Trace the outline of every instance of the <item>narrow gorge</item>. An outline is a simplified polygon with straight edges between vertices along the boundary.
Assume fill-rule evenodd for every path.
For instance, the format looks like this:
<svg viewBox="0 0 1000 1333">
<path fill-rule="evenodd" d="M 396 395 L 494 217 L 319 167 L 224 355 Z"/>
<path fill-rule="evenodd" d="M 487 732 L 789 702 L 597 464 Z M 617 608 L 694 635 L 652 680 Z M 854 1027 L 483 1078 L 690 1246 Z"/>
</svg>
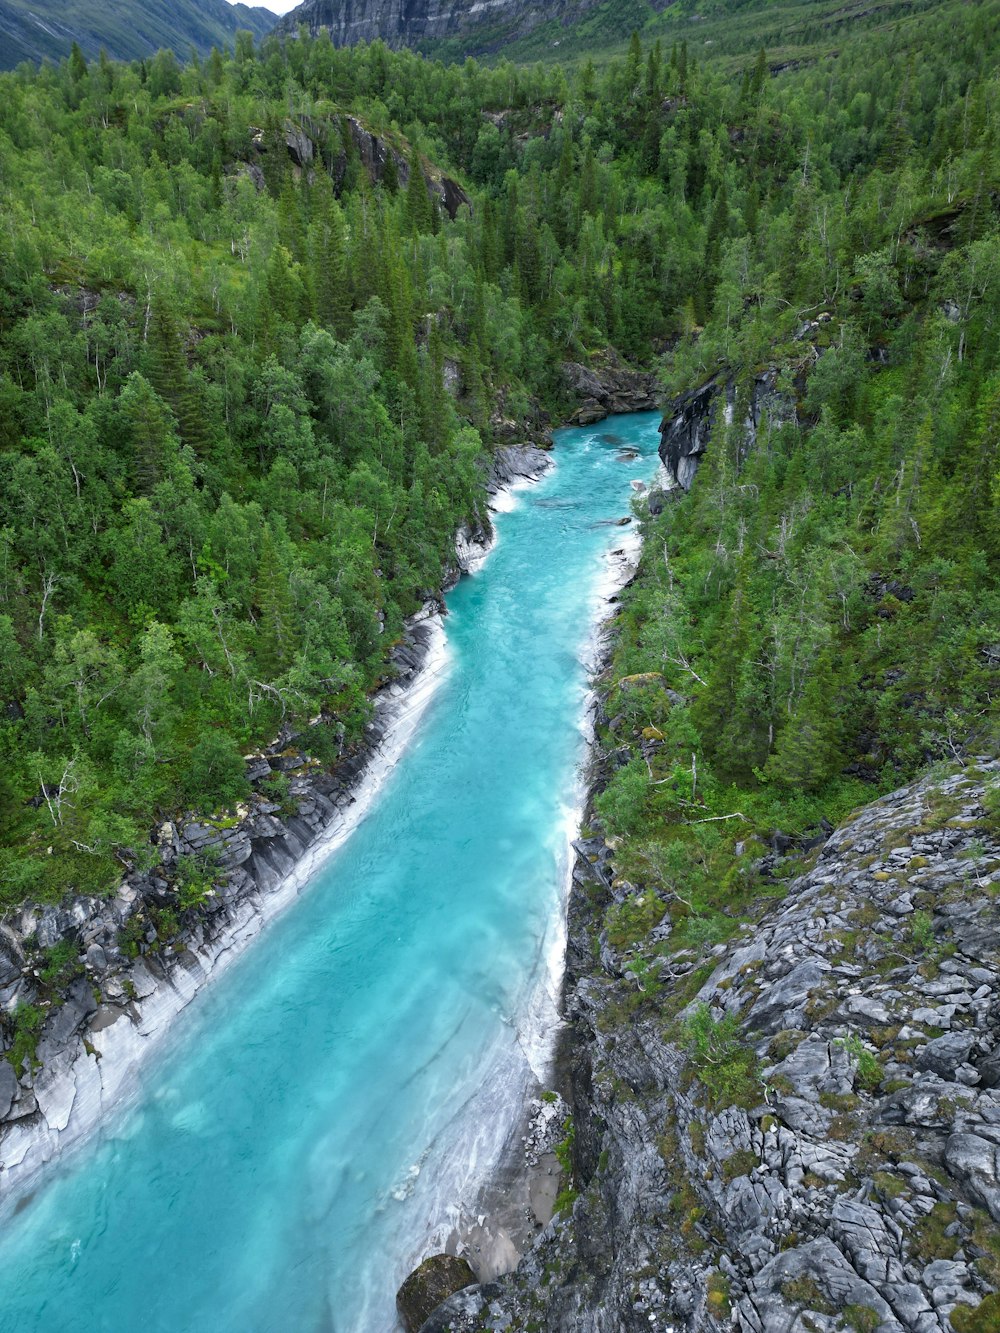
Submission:
<svg viewBox="0 0 1000 1333">
<path fill-rule="evenodd" d="M 587 655 L 606 597 L 623 569 L 629 496 L 656 464 L 657 415 L 647 414 L 557 433 L 556 466 L 536 485 L 518 492 L 498 521 L 499 541 L 483 568 L 449 593 L 440 680 L 416 732 L 364 821 L 267 931 L 179 1020 L 161 1058 L 143 1071 L 142 1092 L 89 1143 L 61 1162 L 5 1227 L 0 1262 L 11 1279 L 0 1327 L 70 1330 L 83 1306 L 102 1312 L 94 1327 L 133 1327 L 146 1307 L 150 1265 L 175 1276 L 160 1292 L 150 1328 L 211 1329 L 224 1307 L 230 1327 L 382 1329 L 392 1323 L 396 1288 L 413 1262 L 462 1223 L 460 1211 L 497 1162 L 550 1055 L 561 973 L 567 858 L 579 811 Z"/>
</svg>

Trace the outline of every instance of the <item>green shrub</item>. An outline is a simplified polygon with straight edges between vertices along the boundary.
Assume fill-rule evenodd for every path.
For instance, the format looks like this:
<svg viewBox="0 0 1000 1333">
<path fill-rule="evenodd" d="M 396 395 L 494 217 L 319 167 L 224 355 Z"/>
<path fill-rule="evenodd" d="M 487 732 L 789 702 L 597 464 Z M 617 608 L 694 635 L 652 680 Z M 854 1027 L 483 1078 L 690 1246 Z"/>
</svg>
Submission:
<svg viewBox="0 0 1000 1333">
<path fill-rule="evenodd" d="M 182 772 L 182 788 L 184 799 L 191 807 L 205 814 L 224 806 L 230 806 L 245 798 L 249 793 L 245 764 L 233 738 L 220 730 L 208 730 L 192 748 Z"/>
<path fill-rule="evenodd" d="M 695 1071 L 708 1092 L 710 1103 L 717 1108 L 729 1105 L 753 1106 L 759 1100 L 762 1089 L 755 1054 L 741 1041 L 738 1019 L 734 1014 L 727 1014 L 717 1022 L 706 1004 L 701 1003 L 683 1024 L 682 1035 Z"/>
<path fill-rule="evenodd" d="M 922 909 L 914 912 L 910 920 L 910 932 L 912 941 L 915 947 L 923 951 L 929 951 L 935 945 L 935 936 L 933 928 L 933 919 L 930 913 Z"/>
<path fill-rule="evenodd" d="M 634 759 L 626 766 L 616 771 L 605 790 L 594 800 L 595 808 L 611 836 L 620 837 L 638 833 L 645 818 L 645 802 L 650 787 L 648 774 L 641 759 Z"/>
<path fill-rule="evenodd" d="M 80 962 L 78 944 L 72 939 L 67 938 L 59 941 L 45 951 L 45 961 L 39 972 L 39 980 L 48 990 L 57 991 L 64 989 L 72 980 L 83 972 L 83 967 Z"/>
<path fill-rule="evenodd" d="M 1000 1327 L 1000 1293 L 990 1293 L 976 1308 L 966 1305 L 959 1305 L 951 1312 L 950 1321 L 956 1333 L 995 1333 Z"/>
<path fill-rule="evenodd" d="M 216 848 L 210 847 L 196 853 L 180 857 L 175 868 L 175 877 L 181 910 L 185 910 L 200 906 L 205 902 L 219 875 L 219 853 Z"/>
<path fill-rule="evenodd" d="M 38 1041 L 44 1022 L 45 1015 L 41 1009 L 31 1004 L 19 1004 L 12 1015 L 13 1027 L 13 1039 L 8 1058 L 18 1076 L 23 1072 L 26 1066 L 32 1072 L 39 1066 L 36 1055 Z"/>
<path fill-rule="evenodd" d="M 838 1044 L 843 1047 L 855 1062 L 855 1083 L 868 1091 L 874 1091 L 881 1085 L 883 1077 L 882 1067 L 877 1057 L 866 1048 L 858 1036 L 852 1035 L 846 1038 L 838 1040 Z"/>
</svg>

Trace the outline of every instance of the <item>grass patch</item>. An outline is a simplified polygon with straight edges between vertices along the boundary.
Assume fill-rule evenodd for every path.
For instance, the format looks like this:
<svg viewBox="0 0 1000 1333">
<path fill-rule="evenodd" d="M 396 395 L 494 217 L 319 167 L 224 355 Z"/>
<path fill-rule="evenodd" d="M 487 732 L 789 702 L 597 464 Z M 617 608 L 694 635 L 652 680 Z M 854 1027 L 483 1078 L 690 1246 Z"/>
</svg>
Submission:
<svg viewBox="0 0 1000 1333">
<path fill-rule="evenodd" d="M 978 1307 L 959 1305 L 951 1312 L 950 1321 L 955 1333 L 995 1333 L 1000 1327 L 1000 1294 L 992 1293 L 984 1298 Z"/>
<path fill-rule="evenodd" d="M 560 1167 L 562 1188 L 556 1198 L 553 1209 L 556 1214 L 563 1214 L 570 1210 L 577 1196 L 577 1190 L 574 1183 L 573 1160 L 573 1152 L 575 1140 L 575 1127 L 572 1116 L 567 1116 L 563 1123 L 563 1137 L 555 1147 L 554 1152 Z"/>
<path fill-rule="evenodd" d="M 33 1072 L 38 1066 L 37 1053 L 37 1044 L 44 1022 L 45 1014 L 39 1007 L 29 1004 L 19 1004 L 14 1011 L 11 1019 L 13 1030 L 11 1047 L 6 1054 L 18 1077 L 26 1070 Z"/>
<path fill-rule="evenodd" d="M 957 1210 L 953 1203 L 936 1202 L 930 1213 L 918 1221 L 911 1233 L 911 1253 L 918 1262 L 926 1264 L 936 1259 L 953 1259 L 961 1246 L 960 1238 L 945 1235 L 946 1230 L 957 1221 Z"/>
</svg>

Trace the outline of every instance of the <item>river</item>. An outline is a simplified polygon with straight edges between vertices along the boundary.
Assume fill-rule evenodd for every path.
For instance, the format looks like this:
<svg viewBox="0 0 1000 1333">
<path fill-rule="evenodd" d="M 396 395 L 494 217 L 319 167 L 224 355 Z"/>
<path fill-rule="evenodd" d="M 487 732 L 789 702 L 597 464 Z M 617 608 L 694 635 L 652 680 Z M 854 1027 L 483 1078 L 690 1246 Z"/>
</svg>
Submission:
<svg viewBox="0 0 1000 1333">
<path fill-rule="evenodd" d="M 613 525 L 628 509 L 632 481 L 654 471 L 658 417 L 650 412 L 557 432 L 556 465 L 537 485 L 519 490 L 497 523 L 499 542 L 482 568 L 449 593 L 444 666 L 418 730 L 355 833 L 325 861 L 293 905 L 178 1020 L 167 1045 L 145 1071 L 143 1093 L 96 1136 L 53 1168 L 0 1235 L 0 1329 L 16 1333 L 382 1333 L 395 1327 L 394 1292 L 433 1234 L 448 1228 L 460 1200 L 470 1200 L 511 1133 L 534 1073 L 544 1074 L 554 1032 L 562 956 L 569 845 L 579 811 L 587 682 L 586 659 L 614 558 L 628 531 Z"/>
</svg>

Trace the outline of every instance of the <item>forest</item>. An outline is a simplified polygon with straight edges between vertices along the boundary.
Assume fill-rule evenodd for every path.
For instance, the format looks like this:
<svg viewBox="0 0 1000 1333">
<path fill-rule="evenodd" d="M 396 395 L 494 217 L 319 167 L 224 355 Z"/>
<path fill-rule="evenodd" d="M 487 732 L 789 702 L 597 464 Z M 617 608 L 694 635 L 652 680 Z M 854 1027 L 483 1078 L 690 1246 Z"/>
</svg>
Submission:
<svg viewBox="0 0 1000 1333">
<path fill-rule="evenodd" d="M 624 604 L 604 741 L 621 762 L 599 809 L 663 908 L 681 878 L 691 941 L 725 937 L 739 902 L 743 870 L 733 844 L 830 820 L 929 764 L 994 747 L 1000 643 L 996 548 L 1000 395 L 996 3 L 922 9 L 918 21 L 865 26 L 833 51 L 776 75 L 764 49 L 734 66 L 689 43 L 633 40 L 621 57 L 572 64 L 443 63 L 373 45 L 338 51 L 326 40 L 237 37 L 234 51 L 181 65 L 169 51 L 129 65 L 81 56 L 0 77 L 0 904 L 109 891 L 123 867 L 150 859 L 155 822 L 184 808 L 225 817 L 246 793 L 244 753 L 310 723 L 309 752 L 330 763 L 357 743 L 402 620 L 440 587 L 458 525 L 484 515 L 489 449 L 565 419 L 560 363 L 616 352 L 662 374 L 664 399 L 713 381 L 732 387 L 691 491 L 648 519 L 642 569 Z M 741 429 L 757 374 L 773 369 L 784 410 L 763 422 L 748 454 Z M 378 171 L 359 153 L 357 127 L 388 149 Z M 436 187 L 446 176 L 468 199 L 451 218 Z"/>
</svg>

